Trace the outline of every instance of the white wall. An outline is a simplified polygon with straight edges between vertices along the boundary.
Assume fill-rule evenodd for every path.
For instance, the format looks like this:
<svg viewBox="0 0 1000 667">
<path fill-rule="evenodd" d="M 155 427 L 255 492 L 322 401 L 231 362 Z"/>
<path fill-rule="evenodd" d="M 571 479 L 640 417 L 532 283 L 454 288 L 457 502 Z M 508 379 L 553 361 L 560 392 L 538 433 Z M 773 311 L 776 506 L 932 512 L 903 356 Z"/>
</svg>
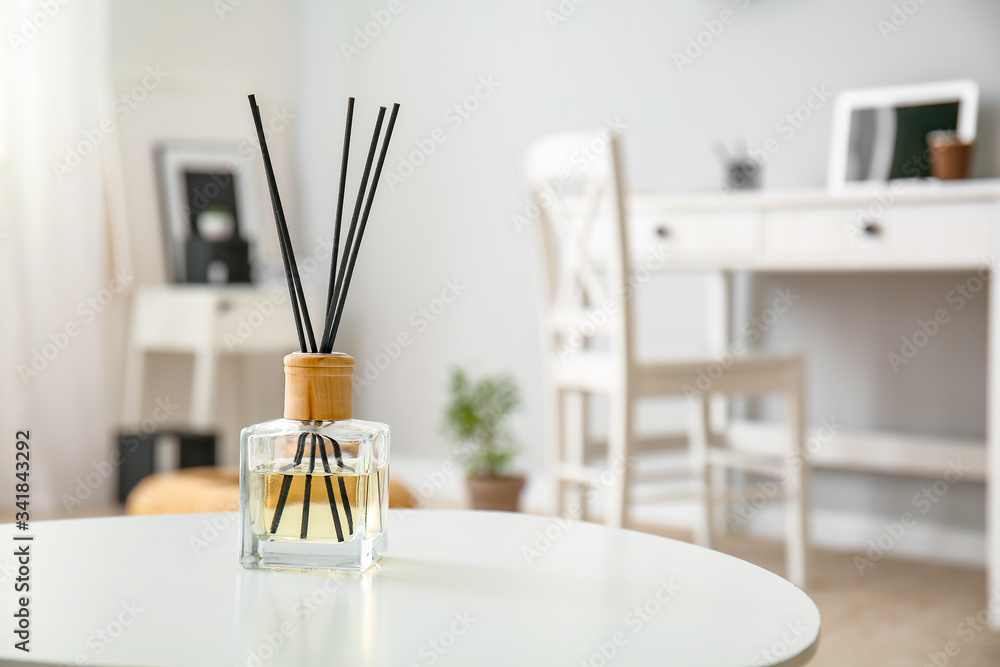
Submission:
<svg viewBox="0 0 1000 667">
<path fill-rule="evenodd" d="M 338 46 L 387 5 L 381 0 L 358 3 L 351 13 L 318 1 L 301 0 L 295 4 L 295 98 L 301 117 L 296 142 L 303 217 L 309 238 L 330 234 L 345 96 L 358 97 L 355 151 L 361 153 L 377 104 L 403 103 L 400 118 L 346 316 L 347 326 L 340 346 L 364 364 L 401 332 L 413 332 L 415 340 L 357 400 L 356 414 L 392 424 L 395 452 L 446 455 L 446 445 L 439 433 L 447 369 L 460 364 L 478 372 L 510 370 L 524 389 L 525 407 L 516 424 L 527 450 L 524 465 L 542 465 L 540 359 L 532 233 L 518 233 L 510 219 L 526 203 L 518 157 L 528 141 L 551 131 L 594 128 L 612 116 L 624 121 L 627 173 L 633 188 L 655 190 L 712 189 L 720 169 L 709 147 L 714 140 L 745 140 L 754 147 L 775 136 L 781 148 L 764 167 L 768 188 L 818 187 L 824 184 L 832 106 L 828 103 L 788 139 L 778 132 L 776 122 L 804 102 L 813 87 L 841 89 L 971 77 L 980 83 L 982 94 L 977 175 L 999 175 L 998 126 L 1000 5 L 989 0 L 926 1 L 901 29 L 884 40 L 876 21 L 890 18 L 893 2 L 858 0 L 830 3 L 777 0 L 617 3 L 589 0 L 553 29 L 545 16 L 558 2 L 465 3 L 401 1 L 402 10 L 348 63 Z M 956 278 L 837 278 L 833 280 L 788 276 L 756 283 L 759 296 L 787 283 L 804 295 L 800 306 L 770 332 L 769 342 L 805 345 L 810 355 L 811 415 L 837 414 L 852 426 L 878 425 L 968 435 L 983 433 L 984 303 L 974 303 L 906 373 L 893 374 L 884 357 L 943 297 Z M 644 346 L 652 352 L 691 346 L 698 301 L 663 278 L 642 291 Z M 918 482 L 821 475 L 817 491 L 819 505 L 859 505 L 893 517 Z M 725 9 L 736 17 L 690 66 L 680 73 L 672 56 Z M 419 142 L 440 126 L 448 138 L 406 181 L 392 186 L 387 178 Z M 455 278 L 468 288 L 423 332 L 410 318 Z M 458 128 L 448 123 L 447 110 L 475 91 L 481 76 L 500 85 Z M 982 489 L 972 486 L 948 512 L 947 521 L 982 525 Z"/>
</svg>

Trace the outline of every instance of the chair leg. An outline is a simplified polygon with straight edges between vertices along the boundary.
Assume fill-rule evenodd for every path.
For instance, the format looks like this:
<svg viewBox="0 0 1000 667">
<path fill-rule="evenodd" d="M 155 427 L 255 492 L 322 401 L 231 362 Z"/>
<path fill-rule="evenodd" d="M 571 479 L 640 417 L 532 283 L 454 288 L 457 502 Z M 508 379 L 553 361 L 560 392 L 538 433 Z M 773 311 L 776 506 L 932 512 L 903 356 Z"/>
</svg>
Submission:
<svg viewBox="0 0 1000 667">
<path fill-rule="evenodd" d="M 579 430 L 576 443 L 579 453 L 579 460 L 582 467 L 588 464 L 587 451 L 586 447 L 589 437 L 589 408 L 591 404 L 591 397 L 582 392 L 579 397 L 579 413 L 576 426 Z M 576 510 L 570 514 L 574 520 L 587 521 L 589 515 L 587 485 L 575 485 L 573 500 Z"/>
<path fill-rule="evenodd" d="M 608 499 L 605 522 L 607 526 L 620 528 L 628 525 L 630 481 L 631 474 L 630 464 L 633 440 L 631 417 L 631 403 L 628 396 L 622 391 L 620 395 L 611 395 L 611 404 L 608 443 L 608 457 L 607 466 L 613 473 L 613 480 L 607 492 Z"/>
<path fill-rule="evenodd" d="M 786 480 L 786 560 L 787 578 L 796 585 L 802 587 L 806 585 L 808 578 L 808 496 L 806 479 L 808 475 L 804 465 L 798 465 L 797 468 L 789 470 Z"/>
<path fill-rule="evenodd" d="M 798 367 L 794 384 L 795 390 L 789 393 L 787 400 L 787 416 L 790 431 L 789 435 L 793 455 L 792 460 L 786 468 L 786 560 L 787 578 L 796 585 L 801 587 L 807 585 L 810 553 L 809 546 L 809 471 L 807 462 L 804 457 L 804 394 L 801 368 Z"/>
<path fill-rule="evenodd" d="M 557 469 L 555 477 L 554 504 L 557 516 L 568 517 L 578 520 L 586 517 L 585 494 L 578 481 L 565 479 L 558 473 L 558 468 L 562 466 L 582 467 L 585 463 L 584 453 L 586 420 L 586 396 L 557 389 L 551 398 L 554 417 L 551 427 L 551 441 L 555 444 L 554 455 L 554 463 Z"/>
<path fill-rule="evenodd" d="M 691 399 L 689 414 L 689 456 L 698 506 L 693 529 L 695 544 L 708 548 L 712 547 L 712 540 L 714 532 L 712 469 L 708 461 L 708 418 L 709 404 L 706 396 L 698 399 Z"/>
<path fill-rule="evenodd" d="M 554 481 L 554 503 L 556 516 L 564 516 L 567 512 L 567 483 L 556 473 Z"/>
<path fill-rule="evenodd" d="M 587 396 L 580 392 L 568 392 L 563 395 L 563 429 L 564 459 L 577 469 L 582 469 L 587 463 L 585 454 L 586 432 L 586 416 Z M 585 513 L 585 496 L 581 483 L 567 484 L 568 495 L 566 512 L 574 519 L 581 519 Z"/>
<path fill-rule="evenodd" d="M 710 492 L 708 510 L 711 519 L 712 532 L 709 539 L 713 541 L 720 533 L 724 535 L 729 532 L 727 519 L 730 511 L 729 500 L 712 500 L 713 496 Z M 728 491 L 733 473 L 729 468 L 721 466 L 709 466 L 708 474 L 709 484 L 709 490 L 717 494 L 721 491 L 724 495 Z"/>
<path fill-rule="evenodd" d="M 564 411 L 563 392 L 557 388 L 550 392 L 549 405 L 550 412 L 549 425 L 549 441 L 552 447 L 552 459 L 555 470 L 555 482 L 553 491 L 554 495 L 553 502 L 557 516 L 563 516 L 567 511 L 567 500 L 568 486 L 567 481 L 563 479 L 560 470 L 561 466 L 565 463 L 565 444 Z"/>
<path fill-rule="evenodd" d="M 585 427 L 586 413 L 580 410 L 581 401 L 585 401 L 586 397 L 571 394 L 561 389 L 555 389 L 550 397 L 552 414 L 549 424 L 549 440 L 553 445 L 552 460 L 556 470 L 552 504 L 555 508 L 556 516 L 565 517 L 578 520 L 585 519 L 587 513 L 586 496 L 578 481 L 564 479 L 558 469 L 566 465 L 582 466 L 584 462 L 583 457 L 584 438 L 585 432 L 578 429 Z"/>
</svg>

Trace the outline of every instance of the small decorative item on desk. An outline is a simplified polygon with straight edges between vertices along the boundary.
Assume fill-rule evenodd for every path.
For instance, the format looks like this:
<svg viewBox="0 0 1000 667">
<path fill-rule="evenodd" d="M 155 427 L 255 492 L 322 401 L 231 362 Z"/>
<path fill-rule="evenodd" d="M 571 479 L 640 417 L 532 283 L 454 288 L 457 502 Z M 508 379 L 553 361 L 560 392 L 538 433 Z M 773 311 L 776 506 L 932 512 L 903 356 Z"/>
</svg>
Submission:
<svg viewBox="0 0 1000 667">
<path fill-rule="evenodd" d="M 747 152 L 745 144 L 741 142 L 736 152 L 730 153 L 723 143 L 719 141 L 714 144 L 713 148 L 724 169 L 725 181 L 723 185 L 725 190 L 751 190 L 760 188 L 760 171 L 763 163 Z M 764 153 L 764 160 L 768 154 Z M 763 148 L 758 150 L 763 152 Z"/>
<path fill-rule="evenodd" d="M 380 109 L 341 257 L 341 227 L 354 101 L 349 99 L 334 233 L 333 254 L 321 339 L 317 345 L 279 196 L 258 109 L 252 94 L 250 104 L 259 139 L 301 352 L 290 354 L 284 358 L 285 384 L 284 418 L 248 427 L 242 431 L 240 481 L 240 561 L 244 567 L 270 569 L 316 569 L 364 572 L 386 553 L 387 535 L 389 428 L 384 424 L 352 419 L 353 357 L 332 352 L 356 261 L 400 105 L 393 106 L 373 176 L 371 172 L 386 110 Z"/>
<path fill-rule="evenodd" d="M 505 474 L 516 452 L 516 446 L 509 433 L 507 419 L 520 403 L 518 388 L 512 379 L 506 376 L 488 377 L 473 383 L 463 371 L 455 370 L 451 379 L 451 400 L 446 411 L 445 432 L 456 441 L 456 452 L 466 468 L 468 488 L 473 508 L 487 510 L 518 511 L 520 494 L 525 482 L 524 476 Z"/>
</svg>

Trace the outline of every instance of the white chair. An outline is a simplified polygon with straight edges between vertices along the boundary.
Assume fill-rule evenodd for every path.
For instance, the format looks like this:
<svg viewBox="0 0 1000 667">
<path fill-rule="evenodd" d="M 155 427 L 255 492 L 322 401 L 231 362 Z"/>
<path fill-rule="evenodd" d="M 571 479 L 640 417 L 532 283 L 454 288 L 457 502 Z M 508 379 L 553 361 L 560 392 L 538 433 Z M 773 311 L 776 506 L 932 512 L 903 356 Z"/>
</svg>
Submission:
<svg viewBox="0 0 1000 667">
<path fill-rule="evenodd" d="M 715 531 L 714 503 L 738 499 L 742 491 L 716 488 L 729 480 L 728 470 L 744 470 L 781 480 L 786 502 L 787 577 L 796 584 L 805 584 L 807 565 L 807 470 L 803 456 L 803 362 L 800 356 L 734 356 L 726 369 L 716 357 L 650 362 L 635 358 L 633 343 L 633 305 L 629 279 L 637 265 L 630 263 L 618 138 L 607 131 L 601 135 L 557 135 L 537 141 L 528 151 L 527 169 L 529 190 L 537 206 L 547 280 L 543 326 L 548 404 L 549 440 L 553 448 L 558 512 L 580 515 L 585 509 L 584 489 L 604 487 L 607 494 L 606 524 L 613 526 L 627 525 L 637 482 L 686 479 L 702 509 L 695 526 L 695 542 L 710 547 Z M 721 431 L 709 416 L 718 396 L 757 396 L 774 393 L 784 398 L 785 435 L 764 449 L 743 450 L 724 427 Z M 657 439 L 638 439 L 634 430 L 635 404 L 641 399 L 686 396 L 690 402 L 691 421 L 686 433 Z M 641 452 L 688 447 L 688 468 L 659 475 L 644 475 Z M 588 433 L 587 396 L 606 395 L 610 403 L 607 442 L 596 442 Z"/>
</svg>

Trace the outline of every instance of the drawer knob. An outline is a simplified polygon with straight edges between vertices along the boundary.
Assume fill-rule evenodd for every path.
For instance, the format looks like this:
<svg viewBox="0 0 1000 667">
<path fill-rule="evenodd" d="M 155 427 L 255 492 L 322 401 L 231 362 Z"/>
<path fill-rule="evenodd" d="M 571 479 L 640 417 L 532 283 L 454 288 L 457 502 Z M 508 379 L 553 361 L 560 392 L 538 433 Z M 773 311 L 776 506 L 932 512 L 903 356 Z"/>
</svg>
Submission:
<svg viewBox="0 0 1000 667">
<path fill-rule="evenodd" d="M 670 236 L 670 232 L 669 228 L 665 225 L 661 225 L 656 226 L 655 232 L 658 237 L 663 238 L 667 238 Z"/>
<path fill-rule="evenodd" d="M 867 236 L 873 237 L 880 236 L 882 232 L 882 228 L 881 225 L 873 221 L 863 223 L 862 230 Z"/>
</svg>

